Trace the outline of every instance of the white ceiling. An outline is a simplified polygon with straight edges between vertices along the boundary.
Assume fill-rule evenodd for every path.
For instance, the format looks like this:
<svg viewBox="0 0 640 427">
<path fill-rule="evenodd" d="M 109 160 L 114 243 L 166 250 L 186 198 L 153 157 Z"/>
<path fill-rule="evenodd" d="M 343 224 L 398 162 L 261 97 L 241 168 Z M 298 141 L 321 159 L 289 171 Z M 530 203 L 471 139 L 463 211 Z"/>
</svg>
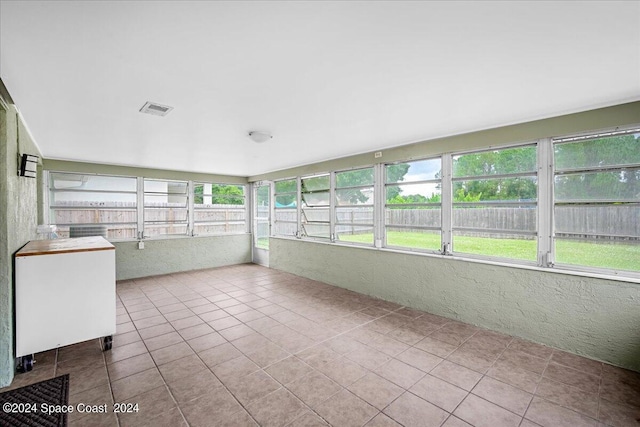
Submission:
<svg viewBox="0 0 640 427">
<path fill-rule="evenodd" d="M 0 75 L 25 119 L 44 156 L 50 158 L 246 176 L 403 144 L 640 99 L 640 2 L 342 2 L 208 2 L 0 1 Z M 166 118 L 137 112 L 147 100 L 175 107 Z M 252 130 L 272 132 L 273 140 L 259 146 L 246 136 Z"/>
</svg>

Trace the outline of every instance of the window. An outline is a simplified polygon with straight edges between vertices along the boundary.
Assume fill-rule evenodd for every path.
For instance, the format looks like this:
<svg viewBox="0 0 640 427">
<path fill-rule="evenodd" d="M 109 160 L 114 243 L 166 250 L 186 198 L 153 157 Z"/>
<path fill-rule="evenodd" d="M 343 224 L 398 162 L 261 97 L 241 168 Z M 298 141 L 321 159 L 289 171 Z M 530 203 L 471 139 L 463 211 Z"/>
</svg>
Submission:
<svg viewBox="0 0 640 427">
<path fill-rule="evenodd" d="M 453 156 L 452 182 L 453 200 L 453 251 L 465 253 L 533 261 L 537 261 L 537 150 L 535 145 L 463 154 Z"/>
<path fill-rule="evenodd" d="M 275 192 L 274 203 L 274 235 L 293 236 L 297 235 L 297 179 L 289 179 L 288 180 L 276 181 L 274 185 Z"/>
<path fill-rule="evenodd" d="M 168 181 L 162 180 L 144 179 L 144 237 L 151 237 L 167 235 L 187 235 L 188 229 L 188 183 L 184 181 Z"/>
<path fill-rule="evenodd" d="M 220 184 L 212 183 L 194 183 L 194 208 L 193 231 L 193 235 L 244 233 L 246 230 L 246 203 L 245 186 L 241 185 Z"/>
<path fill-rule="evenodd" d="M 441 250 L 441 158 L 414 161 L 385 165 L 385 216 L 386 246 L 412 248 L 424 250 Z"/>
<path fill-rule="evenodd" d="M 597 267 L 618 270 L 640 271 L 640 128 L 629 132 L 617 132 L 612 134 L 560 139 L 554 142 L 554 214 L 555 260 L 557 264 L 567 264 L 588 267 Z"/>
<path fill-rule="evenodd" d="M 305 177 L 301 179 L 301 219 L 302 235 L 307 237 L 330 238 L 330 216 L 330 176 L 328 174 L 309 177 Z"/>
<path fill-rule="evenodd" d="M 373 167 L 335 173 L 335 232 L 337 240 L 352 242 L 373 244 L 374 240 L 374 170 Z"/>
<path fill-rule="evenodd" d="M 80 237 L 84 235 L 106 234 L 108 239 L 123 239 L 136 238 L 137 227 L 136 178 L 50 172 L 49 177 L 49 195 L 50 223 L 57 225 L 59 237 Z"/>
</svg>

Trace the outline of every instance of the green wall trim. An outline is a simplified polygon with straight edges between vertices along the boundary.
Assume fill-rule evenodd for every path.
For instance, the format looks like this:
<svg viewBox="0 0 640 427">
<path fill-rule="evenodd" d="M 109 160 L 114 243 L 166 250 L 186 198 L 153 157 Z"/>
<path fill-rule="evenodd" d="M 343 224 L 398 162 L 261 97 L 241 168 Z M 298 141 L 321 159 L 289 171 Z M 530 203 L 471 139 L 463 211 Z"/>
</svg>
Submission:
<svg viewBox="0 0 640 427">
<path fill-rule="evenodd" d="M 640 372 L 640 311 L 638 307 L 640 288 L 638 284 L 557 273 L 444 258 L 282 238 L 270 238 L 270 267 L 414 308 L 522 338 Z"/>
<path fill-rule="evenodd" d="M 116 249 L 116 280 L 122 280 L 194 270 L 246 263 L 251 263 L 251 233 L 232 235 L 206 236 L 144 240 L 145 249 L 139 250 L 137 241 L 114 242 Z"/>
<path fill-rule="evenodd" d="M 50 159 L 43 159 L 43 167 L 45 170 L 66 172 L 73 172 L 93 174 L 115 175 L 161 179 L 178 180 L 187 180 L 218 183 L 241 184 L 247 184 L 247 178 L 245 177 L 222 175 L 183 171 L 166 170 L 114 165 L 81 162 Z"/>
<path fill-rule="evenodd" d="M 378 163 L 386 163 L 440 155 L 444 153 L 485 148 L 503 145 L 534 141 L 543 138 L 560 136 L 621 126 L 640 124 L 640 101 L 637 101 L 598 109 L 485 130 L 429 140 L 361 154 L 272 172 L 248 177 L 249 182 L 264 180 L 272 180 L 372 165 Z M 375 159 L 374 152 L 382 151 L 382 158 Z"/>
</svg>

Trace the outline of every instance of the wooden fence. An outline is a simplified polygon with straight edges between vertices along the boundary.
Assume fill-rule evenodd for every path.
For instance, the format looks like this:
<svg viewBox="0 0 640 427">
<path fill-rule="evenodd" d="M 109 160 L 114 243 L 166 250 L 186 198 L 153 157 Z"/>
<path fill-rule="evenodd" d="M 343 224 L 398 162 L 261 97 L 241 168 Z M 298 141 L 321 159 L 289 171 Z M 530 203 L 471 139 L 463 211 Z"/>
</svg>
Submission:
<svg viewBox="0 0 640 427">
<path fill-rule="evenodd" d="M 107 238 L 112 239 L 132 239 L 137 237 L 137 212 L 135 203 L 114 202 L 84 203 L 79 202 L 65 203 L 61 202 L 51 208 L 51 223 L 58 225 L 58 236 L 63 237 L 70 237 L 70 226 L 77 226 L 97 224 L 103 224 L 107 226 Z M 246 211 L 244 206 L 234 205 L 196 205 L 194 212 L 194 231 L 195 235 L 234 233 L 243 233 L 246 229 Z M 145 209 L 145 236 L 149 237 L 153 236 L 171 234 L 187 234 L 188 211 L 183 205 L 170 203 L 148 204 Z"/>
<path fill-rule="evenodd" d="M 555 233 L 557 237 L 585 239 L 630 240 L 640 240 L 640 206 L 618 205 L 583 207 L 570 206 L 557 207 L 555 211 Z M 487 237 L 515 237 L 509 231 L 533 232 L 537 231 L 537 211 L 534 207 L 526 208 L 512 208 L 491 207 L 487 208 L 454 208 L 453 217 L 454 227 L 469 229 L 503 230 L 507 233 L 496 233 L 461 230 L 458 234 Z M 440 209 L 386 209 L 385 222 L 390 229 L 410 231 L 420 231 L 410 226 L 415 225 L 439 227 L 441 222 Z M 359 234 L 372 232 L 369 224 L 373 224 L 373 212 L 371 208 L 338 209 L 338 223 L 336 230 L 337 234 Z M 276 209 L 275 234 L 293 235 L 296 230 L 296 209 Z M 328 211 L 321 214 L 317 211 L 318 216 L 327 217 Z"/>
</svg>

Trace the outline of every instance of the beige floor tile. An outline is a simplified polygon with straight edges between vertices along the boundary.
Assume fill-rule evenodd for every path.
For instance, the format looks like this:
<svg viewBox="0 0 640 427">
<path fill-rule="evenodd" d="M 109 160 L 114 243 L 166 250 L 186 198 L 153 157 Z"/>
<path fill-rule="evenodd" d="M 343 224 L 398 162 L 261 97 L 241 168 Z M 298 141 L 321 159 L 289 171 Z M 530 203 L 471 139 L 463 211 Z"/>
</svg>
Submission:
<svg viewBox="0 0 640 427">
<path fill-rule="evenodd" d="M 603 363 L 566 352 L 558 350 L 554 350 L 551 360 L 552 362 L 560 364 L 594 376 L 601 376 L 603 368 Z"/>
<path fill-rule="evenodd" d="M 182 358 L 194 354 L 193 350 L 184 342 L 179 343 L 159 349 L 151 352 L 151 355 L 155 363 L 159 366 L 163 364 L 171 362 Z"/>
<path fill-rule="evenodd" d="M 364 345 L 351 352 L 346 354 L 346 357 L 353 361 L 370 370 L 374 370 L 391 360 L 391 356 L 386 355 L 386 354 L 367 346 Z"/>
<path fill-rule="evenodd" d="M 307 375 L 314 371 L 312 368 L 294 356 L 290 356 L 272 365 L 265 369 L 266 372 L 282 384 L 287 384 L 299 378 Z"/>
<path fill-rule="evenodd" d="M 526 418 L 544 427 L 557 427 L 561 426 L 582 427 L 595 427 L 597 424 L 596 420 L 557 405 L 535 396 L 525 415 Z"/>
<path fill-rule="evenodd" d="M 349 386 L 348 390 L 378 409 L 382 410 L 394 400 L 404 393 L 404 389 L 381 377 L 374 373 L 370 373 Z"/>
<path fill-rule="evenodd" d="M 558 364 L 551 362 L 548 366 L 544 373 L 544 377 L 576 387 L 584 391 L 592 393 L 597 393 L 600 385 L 600 379 L 599 377 Z"/>
<path fill-rule="evenodd" d="M 325 427 L 329 426 L 323 419 L 313 412 L 307 411 L 300 416 L 287 425 L 287 427 Z"/>
<path fill-rule="evenodd" d="M 356 363 L 344 357 L 341 357 L 317 368 L 321 372 L 344 387 L 348 386 L 356 381 L 366 375 L 369 371 Z"/>
<path fill-rule="evenodd" d="M 380 413 L 377 415 L 364 426 L 367 427 L 401 427 L 401 425 L 396 422 L 392 419 L 382 413 Z"/>
<path fill-rule="evenodd" d="M 163 385 L 164 383 L 163 379 L 159 372 L 156 368 L 152 368 L 145 371 L 137 373 L 115 381 L 111 383 L 113 394 L 115 401 L 120 402 L 146 392 Z"/>
<path fill-rule="evenodd" d="M 92 340 L 36 355 L 38 363 L 32 372 L 15 376 L 11 389 L 67 372 L 71 374 L 70 403 L 111 404 L 114 397 L 138 404 L 142 414 L 123 414 L 98 417 L 72 413 L 69 425 L 148 426 L 216 425 L 233 427 L 252 426 L 322 426 L 333 425 L 470 427 L 517 425 L 521 427 L 552 426 L 635 426 L 640 408 L 640 374 L 516 338 L 380 300 L 315 281 L 253 265 L 239 265 L 118 282 L 117 329 L 112 350 L 102 353 L 99 340 Z"/>
<path fill-rule="evenodd" d="M 295 354 L 301 360 L 314 368 L 318 369 L 328 364 L 336 359 L 340 357 L 340 355 L 332 350 L 328 347 L 322 344 L 319 344 L 314 346 Z"/>
<path fill-rule="evenodd" d="M 424 372 L 396 359 L 391 359 L 389 362 L 377 368 L 374 372 L 381 376 L 405 389 L 408 389 L 425 376 Z"/>
<path fill-rule="evenodd" d="M 596 418 L 598 413 L 598 393 L 589 393 L 574 387 L 545 378 L 543 378 L 539 384 L 535 394 L 540 397 L 564 407 L 568 408 L 594 418 Z"/>
<path fill-rule="evenodd" d="M 430 374 L 446 381 L 452 384 L 469 391 L 478 383 L 482 376 L 481 374 L 459 365 L 445 360 L 430 372 Z"/>
<path fill-rule="evenodd" d="M 206 365 L 210 368 L 238 357 L 242 356 L 242 353 L 231 344 L 230 343 L 226 343 L 215 347 L 198 353 L 198 355 Z"/>
<path fill-rule="evenodd" d="M 185 376 L 194 374 L 208 370 L 207 366 L 201 361 L 199 357 L 195 355 L 191 355 L 159 366 L 158 368 L 166 383 L 168 384 L 179 380 Z"/>
<path fill-rule="evenodd" d="M 161 348 L 167 347 L 171 345 L 183 342 L 183 338 L 176 332 L 170 332 L 170 333 L 158 336 L 151 338 L 145 339 L 144 342 L 148 350 L 151 351 L 157 350 Z"/>
<path fill-rule="evenodd" d="M 214 347 L 227 343 L 227 340 L 220 335 L 219 333 L 215 332 L 211 332 L 211 333 L 187 340 L 187 344 L 197 353 L 199 353 Z"/>
<path fill-rule="evenodd" d="M 271 426 L 283 426 L 292 423 L 291 425 L 305 426 L 318 425 L 311 423 L 312 419 L 299 419 L 304 413 L 310 414 L 307 408 L 302 402 L 286 389 L 282 388 L 250 404 L 247 409 L 258 422 L 260 426 L 268 427 Z"/>
<path fill-rule="evenodd" d="M 426 375 L 425 377 L 409 389 L 410 392 L 427 401 L 443 409 L 448 412 L 452 412 L 464 399 L 468 394 L 468 392 L 445 381 L 430 375 Z"/>
<path fill-rule="evenodd" d="M 248 375 L 260 369 L 261 368 L 245 356 L 240 356 L 238 357 L 214 366 L 211 368 L 214 374 L 223 382 L 224 382 Z"/>
<path fill-rule="evenodd" d="M 139 334 L 142 339 L 146 339 L 150 338 L 176 331 L 170 323 L 165 323 L 163 324 L 154 326 L 147 328 L 137 330 Z"/>
<path fill-rule="evenodd" d="M 119 347 L 114 347 L 110 350 L 104 353 L 104 357 L 107 364 L 118 362 L 129 358 L 135 356 L 143 354 L 148 352 L 148 350 L 142 341 L 138 341 L 133 343 L 124 345 Z"/>
<path fill-rule="evenodd" d="M 620 427 L 637 427 L 640 423 L 640 407 L 631 406 L 618 402 L 611 402 L 601 398 L 599 406 L 599 420 L 613 426 Z"/>
<path fill-rule="evenodd" d="M 118 415 L 121 425 L 126 426 L 133 426 L 141 423 L 148 419 L 154 418 L 164 413 L 177 409 L 177 405 L 170 393 L 164 384 L 158 387 L 138 395 L 120 403 L 127 404 L 121 408 L 125 410 Z M 135 412 L 127 412 L 128 409 L 135 410 Z"/>
<path fill-rule="evenodd" d="M 443 410 L 409 392 L 405 393 L 388 406 L 383 412 L 397 422 L 406 427 L 438 427 L 442 424 L 449 414 Z"/>
<path fill-rule="evenodd" d="M 533 396 L 531 394 L 507 384 L 485 376 L 476 386 L 472 391 L 472 393 L 486 400 L 504 408 L 521 416 L 524 415 Z"/>
<path fill-rule="evenodd" d="M 169 383 L 168 386 L 173 396 L 179 404 L 198 398 L 207 394 L 212 390 L 222 386 L 221 382 L 209 371 L 204 371 L 193 374 L 194 373 L 187 373 L 181 378 Z"/>
<path fill-rule="evenodd" d="M 427 336 L 422 340 L 417 343 L 414 347 L 435 355 L 442 358 L 446 358 L 448 356 L 457 349 L 457 345 L 453 345 L 436 339 L 430 336 Z"/>
<path fill-rule="evenodd" d="M 235 413 L 238 413 L 242 408 L 229 392 L 222 386 L 208 392 L 204 395 L 181 405 L 181 409 L 186 419 L 190 426 L 196 427 L 200 426 L 205 427 L 210 427 L 213 419 L 223 419 Z"/>
<path fill-rule="evenodd" d="M 224 382 L 225 384 L 231 392 L 242 405 L 246 407 L 252 401 L 259 399 L 280 388 L 282 386 L 265 372 L 260 370 L 245 376 L 232 378 Z"/>
<path fill-rule="evenodd" d="M 530 393 L 534 392 L 541 378 L 541 376 L 530 371 L 515 366 L 506 362 L 497 361 L 491 369 L 487 372 L 487 376 L 494 378 Z"/>
<path fill-rule="evenodd" d="M 379 411 L 347 390 L 342 390 L 318 406 L 316 410 L 320 415 L 332 425 L 336 426 L 353 427 L 362 426 L 374 417 Z"/>
<path fill-rule="evenodd" d="M 518 427 L 523 418 L 509 411 L 470 393 L 458 407 L 453 414 L 457 417 L 471 424 L 476 427 Z"/>
<path fill-rule="evenodd" d="M 445 423 L 441 426 L 444 427 L 474 427 L 469 424 L 452 415 L 445 421 Z M 523 425 L 520 426 L 523 427 Z"/>
<path fill-rule="evenodd" d="M 312 372 L 311 374 L 297 379 L 286 386 L 289 390 L 305 403 L 313 409 L 317 408 L 325 400 L 342 390 L 341 386 L 321 373 L 317 372 Z"/>
</svg>

